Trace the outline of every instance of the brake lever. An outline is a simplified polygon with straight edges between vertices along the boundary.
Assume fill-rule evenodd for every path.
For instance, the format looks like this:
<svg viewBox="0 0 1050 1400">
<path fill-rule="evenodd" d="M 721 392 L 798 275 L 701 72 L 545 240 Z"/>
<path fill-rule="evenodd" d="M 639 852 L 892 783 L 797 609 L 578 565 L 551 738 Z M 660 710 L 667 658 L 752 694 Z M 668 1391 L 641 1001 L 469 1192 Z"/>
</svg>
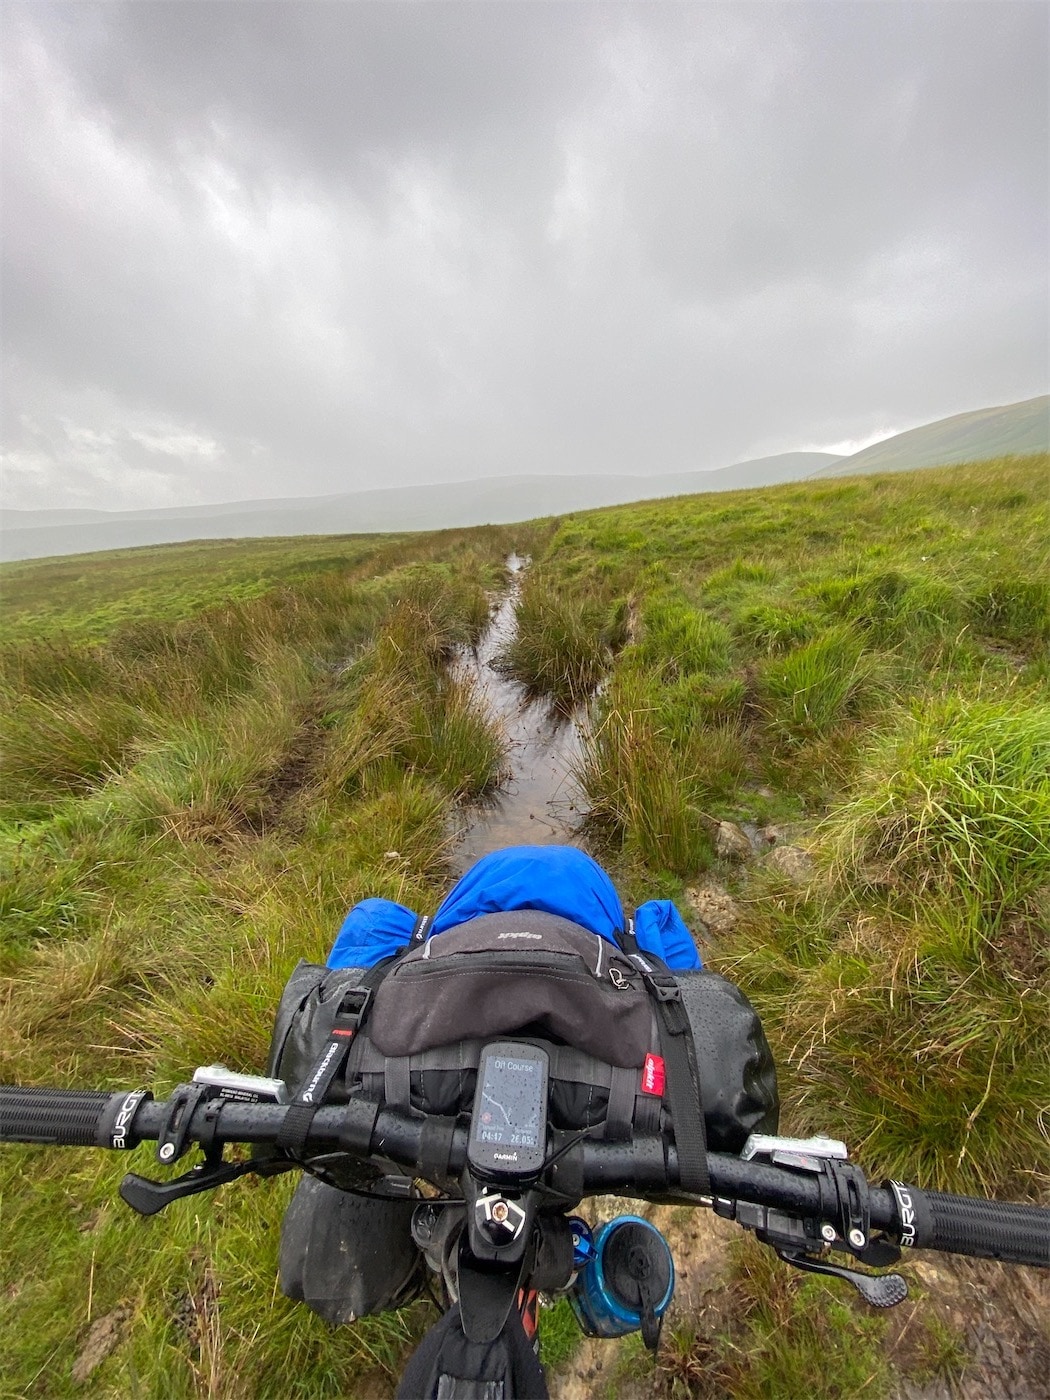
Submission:
<svg viewBox="0 0 1050 1400">
<path fill-rule="evenodd" d="M 214 1189 L 257 1169 L 258 1165 L 255 1161 L 233 1162 L 207 1159 L 183 1175 L 168 1182 L 161 1182 L 130 1173 L 125 1175 L 119 1187 L 119 1195 L 130 1207 L 143 1216 L 150 1216 L 156 1214 L 177 1199 Z"/>
<path fill-rule="evenodd" d="M 908 1293 L 907 1283 L 901 1275 L 894 1273 L 874 1275 L 860 1272 L 797 1252 L 774 1247 L 778 1257 L 787 1263 L 801 1270 L 841 1279 L 851 1284 L 869 1304 L 881 1308 L 892 1307 L 902 1302 Z"/>
</svg>

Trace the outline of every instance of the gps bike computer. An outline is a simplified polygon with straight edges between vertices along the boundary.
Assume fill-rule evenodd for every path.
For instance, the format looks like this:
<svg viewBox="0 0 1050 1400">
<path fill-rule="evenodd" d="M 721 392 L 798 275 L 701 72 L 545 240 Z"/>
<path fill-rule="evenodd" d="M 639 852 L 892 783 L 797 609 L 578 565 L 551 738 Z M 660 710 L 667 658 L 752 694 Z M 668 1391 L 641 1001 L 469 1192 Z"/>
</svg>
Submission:
<svg viewBox="0 0 1050 1400">
<path fill-rule="evenodd" d="M 510 1181 L 537 1175 L 542 1169 L 546 1158 L 549 1057 L 541 1048 L 521 1042 L 492 1042 L 484 1048 L 479 1065 L 467 1154 L 469 1168 L 479 1177 Z"/>
</svg>

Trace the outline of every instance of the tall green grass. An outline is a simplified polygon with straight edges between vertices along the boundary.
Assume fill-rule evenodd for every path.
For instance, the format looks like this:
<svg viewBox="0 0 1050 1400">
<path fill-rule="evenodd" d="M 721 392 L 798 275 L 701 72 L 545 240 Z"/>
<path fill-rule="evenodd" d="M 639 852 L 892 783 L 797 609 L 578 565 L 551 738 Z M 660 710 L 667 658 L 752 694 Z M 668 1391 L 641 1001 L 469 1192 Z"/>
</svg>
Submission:
<svg viewBox="0 0 1050 1400">
<path fill-rule="evenodd" d="M 446 666 L 455 648 L 474 642 L 489 612 L 486 590 L 499 584 L 508 541 L 501 531 L 475 531 L 372 549 L 373 574 L 351 566 L 297 571 L 296 553 L 266 555 L 267 587 L 217 598 L 153 558 L 157 591 L 121 596 L 107 560 L 97 561 L 104 578 L 85 584 L 85 626 L 53 630 L 47 568 L 30 571 L 42 587 L 41 640 L 29 636 L 27 596 L 2 652 L 6 781 L 1 829 L 0 1081 L 110 1087 L 147 1083 L 161 1094 L 201 1063 L 219 1060 L 248 1072 L 262 1068 L 280 989 L 300 956 L 322 961 L 348 906 L 375 894 L 431 909 L 448 881 L 449 807 L 498 777 L 504 745 Z M 427 1308 L 330 1332 L 306 1309 L 281 1299 L 275 1287 L 278 1228 L 292 1182 L 256 1182 L 178 1207 L 148 1224 L 131 1215 L 115 1196 L 124 1167 L 98 1154 L 7 1148 L 0 1156 L 4 1299 L 0 1317 L 0 1349 L 13 1394 L 311 1395 L 388 1392 Z M 82 1387 L 71 1376 L 90 1322 L 120 1307 L 126 1320 L 114 1351 Z M 171 615 L 171 592 L 182 599 L 184 615 Z"/>
<path fill-rule="evenodd" d="M 1045 1191 L 1050 1148 L 1044 1109 L 1050 1100 L 1050 709 L 1044 702 L 949 697 L 930 701 L 895 719 L 864 752 L 852 787 L 819 831 L 827 872 L 811 892 L 800 894 L 776 883 L 755 886 L 742 929 L 725 956 L 754 997 L 783 1050 L 794 1122 L 808 1128 L 829 1127 L 854 1142 L 880 1171 L 940 1188 L 998 1193 Z"/>
<path fill-rule="evenodd" d="M 976 940 L 993 936 L 1007 917 L 1050 882 L 1050 701 L 1027 697 L 1004 700 L 973 698 L 962 694 L 919 703 L 895 720 L 865 751 L 855 794 L 837 809 L 827 827 L 827 841 L 842 885 L 882 883 L 895 891 L 898 902 L 915 909 L 930 895 L 948 899 Z"/>
<path fill-rule="evenodd" d="M 554 586 L 537 571 L 526 578 L 517 608 L 517 632 L 497 660 L 497 666 L 520 681 L 530 693 L 547 697 L 556 706 L 570 711 L 596 691 L 608 669 L 613 651 L 626 639 L 627 605 L 623 600 L 613 601 L 599 593 Z"/>
<path fill-rule="evenodd" d="M 647 670 L 636 668 L 619 672 L 603 697 L 588 735 L 579 780 L 588 805 L 590 826 L 602 841 L 655 869 L 687 876 L 709 867 L 713 855 L 704 820 L 709 806 L 733 791 L 746 770 L 745 739 L 733 725 L 705 724 L 700 717 L 693 724 L 682 712 L 662 708 L 660 691 Z"/>
<path fill-rule="evenodd" d="M 794 739 L 824 735 L 837 724 L 860 713 L 876 694 L 877 661 L 865 651 L 861 637 L 849 627 L 831 627 L 781 656 L 767 660 L 760 673 L 760 690 L 770 722 L 788 737 Z"/>
</svg>

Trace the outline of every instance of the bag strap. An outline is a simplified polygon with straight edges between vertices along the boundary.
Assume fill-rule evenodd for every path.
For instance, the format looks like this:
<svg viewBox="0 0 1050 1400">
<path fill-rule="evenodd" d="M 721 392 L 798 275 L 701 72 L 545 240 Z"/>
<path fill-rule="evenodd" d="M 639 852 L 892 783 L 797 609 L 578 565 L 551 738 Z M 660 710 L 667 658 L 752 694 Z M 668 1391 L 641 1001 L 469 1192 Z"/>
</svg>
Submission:
<svg viewBox="0 0 1050 1400">
<path fill-rule="evenodd" d="M 397 956 L 403 956 L 421 946 L 426 942 L 427 932 L 433 921 L 431 916 L 426 914 L 419 914 L 416 919 L 410 938 L 404 947 L 398 952 Z"/>
<path fill-rule="evenodd" d="M 393 959 L 385 959 L 365 972 L 358 985 L 343 992 L 332 1025 L 322 1051 L 301 1083 L 295 1098 L 289 1107 L 276 1139 L 277 1148 L 296 1158 L 303 1152 L 314 1115 L 323 1103 L 332 1083 L 342 1068 L 350 1052 L 355 1037 L 364 1024 L 371 1006 L 373 993 L 388 971 Z"/>
<path fill-rule="evenodd" d="M 661 1051 L 665 1062 L 666 1087 L 678 1156 L 680 1186 L 689 1194 L 710 1195 L 710 1183 L 706 1159 L 706 1135 L 695 1047 L 690 1024 L 682 999 L 681 989 L 672 973 L 660 959 L 639 949 L 632 919 L 628 918 L 626 929 L 617 935 L 618 942 L 631 963 L 638 969 L 652 1001 L 658 1022 Z"/>
</svg>

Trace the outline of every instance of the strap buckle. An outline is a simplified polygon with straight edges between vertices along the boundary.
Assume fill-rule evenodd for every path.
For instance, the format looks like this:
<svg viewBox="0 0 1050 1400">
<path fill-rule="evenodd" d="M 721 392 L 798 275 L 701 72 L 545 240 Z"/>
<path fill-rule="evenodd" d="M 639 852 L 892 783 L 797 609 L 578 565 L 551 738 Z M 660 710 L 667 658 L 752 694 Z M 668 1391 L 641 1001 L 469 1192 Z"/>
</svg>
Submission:
<svg viewBox="0 0 1050 1400">
<path fill-rule="evenodd" d="M 339 1036 L 349 1039 L 355 1034 L 364 1020 L 372 999 L 372 988 L 353 988 L 345 991 L 333 1022 L 332 1035 Z"/>
<path fill-rule="evenodd" d="M 642 975 L 655 1000 L 661 1003 L 680 1002 L 682 998 L 681 987 L 671 975 L 659 972 L 653 972 Z"/>
</svg>

